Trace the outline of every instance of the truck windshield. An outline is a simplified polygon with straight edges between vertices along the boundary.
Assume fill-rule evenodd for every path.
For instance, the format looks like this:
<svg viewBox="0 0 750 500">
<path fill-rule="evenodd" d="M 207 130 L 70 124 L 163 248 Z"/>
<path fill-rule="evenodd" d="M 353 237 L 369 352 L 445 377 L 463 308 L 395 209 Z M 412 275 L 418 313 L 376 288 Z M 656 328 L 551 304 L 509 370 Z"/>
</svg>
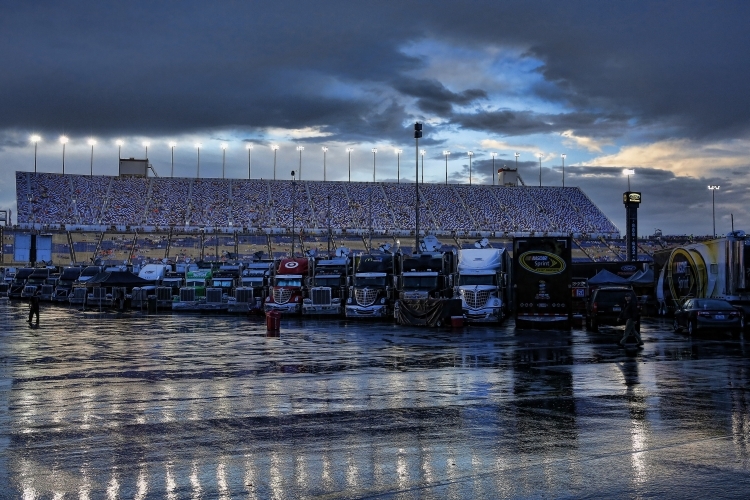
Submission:
<svg viewBox="0 0 750 500">
<path fill-rule="evenodd" d="M 214 278 L 212 287 L 231 288 L 233 285 L 233 280 L 231 279 L 215 279 Z"/>
<path fill-rule="evenodd" d="M 337 287 L 341 286 L 341 279 L 338 277 L 315 277 L 315 285 L 319 287 Z"/>
<path fill-rule="evenodd" d="M 243 278 L 242 283 L 243 281 L 243 285 L 251 287 L 262 287 L 263 285 L 263 278 L 261 277 L 259 278 Z"/>
<path fill-rule="evenodd" d="M 282 287 L 301 287 L 302 283 L 301 282 L 301 278 L 291 278 L 277 277 L 275 286 Z"/>
<path fill-rule="evenodd" d="M 496 275 L 461 275 L 459 278 L 459 285 L 462 286 L 487 285 L 496 286 Z"/>
<path fill-rule="evenodd" d="M 355 287 L 378 287 L 382 288 L 386 286 L 386 276 L 372 277 L 367 277 L 355 276 Z"/>
<path fill-rule="evenodd" d="M 437 276 L 404 276 L 403 281 L 403 285 L 405 289 L 418 289 L 433 290 L 437 288 Z"/>
</svg>

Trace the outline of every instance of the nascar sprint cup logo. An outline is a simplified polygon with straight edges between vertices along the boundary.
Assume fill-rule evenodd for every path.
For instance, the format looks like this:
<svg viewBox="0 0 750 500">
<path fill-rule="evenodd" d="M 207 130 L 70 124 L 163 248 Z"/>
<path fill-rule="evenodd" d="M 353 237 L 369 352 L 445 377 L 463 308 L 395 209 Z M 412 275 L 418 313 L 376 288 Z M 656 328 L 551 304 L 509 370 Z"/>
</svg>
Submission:
<svg viewBox="0 0 750 500">
<path fill-rule="evenodd" d="M 561 273 L 565 270 L 566 264 L 564 260 L 558 256 L 549 252 L 537 251 L 529 251 L 519 255 L 519 264 L 525 269 L 533 273 L 544 275 L 553 275 Z"/>
</svg>

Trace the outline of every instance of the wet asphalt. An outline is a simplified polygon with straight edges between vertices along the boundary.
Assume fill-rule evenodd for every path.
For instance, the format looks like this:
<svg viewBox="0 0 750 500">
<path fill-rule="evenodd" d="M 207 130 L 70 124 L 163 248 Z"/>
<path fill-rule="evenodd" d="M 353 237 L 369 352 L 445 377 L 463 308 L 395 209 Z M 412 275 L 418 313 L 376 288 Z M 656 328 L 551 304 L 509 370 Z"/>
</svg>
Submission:
<svg viewBox="0 0 750 500">
<path fill-rule="evenodd" d="M 570 331 L 516 331 L 513 324 L 436 329 L 406 328 L 391 324 L 283 318 L 280 336 L 267 336 L 264 320 L 223 316 L 86 312 L 43 304 L 39 328 L 26 324 L 27 305 L 16 302 L 0 304 L 0 498 L 161 499 L 210 499 L 383 498 L 392 499 L 617 498 L 742 498 L 750 495 L 750 346 L 743 336 L 674 334 L 667 319 L 643 319 L 644 349 L 627 351 L 615 345 L 622 328 L 603 328 L 595 335 L 577 327 Z"/>
</svg>

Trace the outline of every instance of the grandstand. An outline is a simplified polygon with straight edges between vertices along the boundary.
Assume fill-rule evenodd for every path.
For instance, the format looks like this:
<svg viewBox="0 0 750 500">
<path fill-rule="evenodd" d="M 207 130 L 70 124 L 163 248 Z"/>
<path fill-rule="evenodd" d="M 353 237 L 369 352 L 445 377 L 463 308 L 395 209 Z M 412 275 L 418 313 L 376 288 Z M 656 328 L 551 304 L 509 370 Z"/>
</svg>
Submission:
<svg viewBox="0 0 750 500">
<path fill-rule="evenodd" d="M 415 230 L 415 190 L 413 184 L 266 180 L 161 178 L 68 175 L 46 173 L 16 172 L 17 222 L 19 227 L 28 228 L 102 230 L 127 228 L 150 232 L 172 228 L 288 232 L 295 226 L 305 233 L 316 234 L 330 225 L 338 231 L 367 232 L 371 229 L 406 236 Z M 420 188 L 420 211 L 421 229 L 437 235 L 492 234 L 506 237 L 535 234 L 560 235 L 588 238 L 619 238 L 619 230 L 578 187 L 514 187 L 483 185 L 422 184 Z"/>
<path fill-rule="evenodd" d="M 33 230 L 53 234 L 55 264 L 96 260 L 128 262 L 168 259 L 223 260 L 249 257 L 259 252 L 276 256 L 291 253 L 293 225 L 297 251 L 325 251 L 329 245 L 364 250 L 387 243 L 409 252 L 414 242 L 416 196 L 414 184 L 324 181 L 280 181 L 256 179 L 209 179 L 67 175 L 48 173 L 16 172 L 17 222 L 15 228 L 5 228 L 2 258 L 6 266 L 12 258 L 12 242 L 9 236 L 12 232 Z M 495 247 L 508 246 L 513 237 L 535 235 L 572 236 L 577 245 L 573 253 L 575 261 L 623 261 L 625 253 L 618 229 L 579 188 L 440 184 L 420 184 L 420 231 L 435 235 L 447 245 L 455 247 L 470 246 L 479 238 L 488 238 Z M 653 252 L 643 246 L 644 257 Z"/>
</svg>

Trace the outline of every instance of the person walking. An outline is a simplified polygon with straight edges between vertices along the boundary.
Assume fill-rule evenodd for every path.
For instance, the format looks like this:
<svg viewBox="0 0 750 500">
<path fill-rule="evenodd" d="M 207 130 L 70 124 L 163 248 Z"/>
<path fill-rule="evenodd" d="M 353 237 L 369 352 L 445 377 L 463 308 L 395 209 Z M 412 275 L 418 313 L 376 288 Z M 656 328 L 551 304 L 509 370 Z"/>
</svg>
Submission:
<svg viewBox="0 0 750 500">
<path fill-rule="evenodd" d="M 29 312 L 28 323 L 32 323 L 32 319 L 36 316 L 36 325 L 40 324 L 39 323 L 40 299 L 40 291 L 36 291 L 30 298 L 30 305 Z"/>
<path fill-rule="evenodd" d="M 620 313 L 619 318 L 620 321 L 626 320 L 626 325 L 622 339 L 618 342 L 620 346 L 624 346 L 629 336 L 632 335 L 636 340 L 638 345 L 641 346 L 644 344 L 636 327 L 639 316 L 639 312 L 637 306 L 630 293 L 625 295 L 625 304 Z"/>
</svg>

